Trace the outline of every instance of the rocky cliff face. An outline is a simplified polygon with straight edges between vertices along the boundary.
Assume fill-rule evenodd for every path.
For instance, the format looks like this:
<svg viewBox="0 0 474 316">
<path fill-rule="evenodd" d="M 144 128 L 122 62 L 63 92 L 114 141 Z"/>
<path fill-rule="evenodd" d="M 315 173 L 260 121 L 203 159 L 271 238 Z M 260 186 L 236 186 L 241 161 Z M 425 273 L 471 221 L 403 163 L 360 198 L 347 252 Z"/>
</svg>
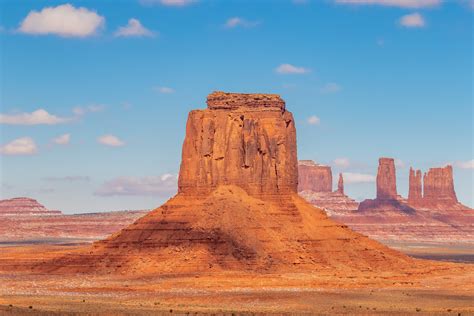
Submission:
<svg viewBox="0 0 474 316">
<path fill-rule="evenodd" d="M 397 198 L 396 179 L 395 166 L 393 158 L 380 158 L 379 163 L 376 181 L 377 189 L 377 199 L 382 200 L 389 200 Z"/>
<path fill-rule="evenodd" d="M 208 96 L 208 109 L 191 111 L 188 118 L 178 185 L 179 193 L 195 195 L 209 194 L 220 185 L 236 185 L 242 188 L 251 195 L 295 193 L 297 188 L 297 174 L 296 133 L 292 114 L 285 110 L 285 103 L 278 95 L 249 94 L 242 94 L 215 92 Z"/>
<path fill-rule="evenodd" d="M 426 203 L 435 202 L 442 202 L 452 204 L 458 203 L 458 201 L 454 190 L 453 173 L 452 166 L 448 165 L 449 166 L 438 168 L 430 168 L 428 172 L 423 176 L 424 192 L 423 197 Z"/>
<path fill-rule="evenodd" d="M 413 212 L 414 210 L 406 204 L 406 200 L 397 194 L 396 181 L 396 174 L 394 160 L 393 158 L 380 158 L 377 174 L 376 183 L 377 194 L 376 199 L 367 199 L 361 202 L 359 205 L 358 211 L 365 212 L 389 210 L 395 210 L 407 212 Z"/>
<path fill-rule="evenodd" d="M 298 165 L 298 192 L 308 190 L 314 192 L 332 192 L 332 174 L 331 167 L 329 166 L 317 164 L 310 160 L 301 160 Z"/>
<path fill-rule="evenodd" d="M 410 168 L 409 175 L 409 182 L 408 203 L 411 205 L 417 205 L 421 203 L 422 201 L 423 196 L 422 187 L 422 177 L 421 170 L 416 170 L 416 171 L 412 168 Z"/>
<path fill-rule="evenodd" d="M 343 176 L 339 173 L 338 187 L 337 191 L 332 192 L 332 171 L 330 166 L 319 165 L 310 160 L 300 160 L 298 166 L 299 178 L 298 189 L 300 196 L 316 207 L 323 208 L 330 217 L 335 214 L 351 212 L 357 210 L 358 206 L 358 203 L 344 194 Z"/>
</svg>

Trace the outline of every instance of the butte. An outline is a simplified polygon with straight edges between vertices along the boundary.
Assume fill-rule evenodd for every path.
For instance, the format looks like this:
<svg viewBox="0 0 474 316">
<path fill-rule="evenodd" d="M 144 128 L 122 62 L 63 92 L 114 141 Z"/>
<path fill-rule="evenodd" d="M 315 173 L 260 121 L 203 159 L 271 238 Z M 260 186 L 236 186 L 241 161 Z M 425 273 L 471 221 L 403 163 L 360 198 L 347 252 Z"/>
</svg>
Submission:
<svg viewBox="0 0 474 316">
<path fill-rule="evenodd" d="M 191 111 L 188 117 L 178 184 L 178 193 L 163 205 L 155 209 L 126 228 L 78 253 L 71 254 L 43 263 L 35 268 L 45 271 L 142 274 L 147 273 L 179 274 L 212 271 L 252 271 L 256 272 L 313 271 L 399 271 L 416 265 L 416 261 L 328 218 L 323 210 L 314 207 L 297 194 L 298 168 L 295 121 L 280 96 L 272 94 L 249 94 L 214 92 L 207 97 L 207 109 Z"/>
</svg>

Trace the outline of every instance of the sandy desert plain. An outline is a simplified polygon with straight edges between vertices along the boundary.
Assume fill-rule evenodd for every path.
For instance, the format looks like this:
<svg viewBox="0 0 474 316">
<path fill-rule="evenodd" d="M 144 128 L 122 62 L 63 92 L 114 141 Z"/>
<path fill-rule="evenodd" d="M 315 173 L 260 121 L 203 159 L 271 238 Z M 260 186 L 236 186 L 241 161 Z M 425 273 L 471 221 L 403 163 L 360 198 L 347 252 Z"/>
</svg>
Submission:
<svg viewBox="0 0 474 316">
<path fill-rule="evenodd" d="M 296 131 L 292 114 L 286 110 L 284 101 L 277 95 L 214 92 L 207 97 L 208 109 L 190 111 L 186 129 L 177 195 L 125 228 L 103 240 L 90 244 L 5 246 L 1 248 L 0 269 L 0 315 L 134 315 L 179 314 L 314 314 L 465 315 L 474 314 L 474 264 L 415 259 L 392 249 L 329 218 L 323 210 L 313 206 L 297 194 L 298 174 L 296 151 Z"/>
</svg>

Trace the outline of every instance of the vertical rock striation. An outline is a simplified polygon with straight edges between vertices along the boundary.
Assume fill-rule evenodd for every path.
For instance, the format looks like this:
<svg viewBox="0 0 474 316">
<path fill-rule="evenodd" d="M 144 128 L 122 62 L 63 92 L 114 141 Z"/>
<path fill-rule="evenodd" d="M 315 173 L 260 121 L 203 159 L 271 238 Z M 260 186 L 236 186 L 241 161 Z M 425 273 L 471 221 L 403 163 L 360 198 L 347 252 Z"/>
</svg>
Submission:
<svg viewBox="0 0 474 316">
<path fill-rule="evenodd" d="M 410 168 L 409 175 L 409 186 L 408 199 L 408 203 L 412 205 L 416 205 L 422 203 L 423 192 L 422 191 L 422 177 L 421 170 L 415 170 L 412 168 Z"/>
<path fill-rule="evenodd" d="M 197 195 L 209 194 L 220 185 L 237 185 L 253 196 L 290 193 L 297 192 L 297 170 L 296 133 L 292 114 L 285 110 L 285 103 L 278 95 L 244 94 L 214 92 L 207 97 L 208 109 L 191 111 L 188 118 L 182 156 L 178 185 L 178 193 Z"/>
<path fill-rule="evenodd" d="M 458 201 L 454 190 L 453 173 L 452 167 L 453 166 L 449 165 L 445 167 L 435 168 L 430 168 L 428 172 L 424 174 L 423 180 L 424 186 L 424 197 L 425 202 L 440 202 L 450 204 L 454 204 L 458 203 Z"/>
<path fill-rule="evenodd" d="M 380 158 L 379 163 L 376 181 L 377 189 L 377 199 L 382 200 L 389 200 L 397 198 L 396 179 L 395 166 L 393 158 Z"/>
<path fill-rule="evenodd" d="M 300 160 L 298 166 L 298 191 L 303 191 L 308 190 L 314 192 L 332 192 L 332 174 L 331 167 L 329 166 L 318 164 L 310 160 Z"/>
</svg>

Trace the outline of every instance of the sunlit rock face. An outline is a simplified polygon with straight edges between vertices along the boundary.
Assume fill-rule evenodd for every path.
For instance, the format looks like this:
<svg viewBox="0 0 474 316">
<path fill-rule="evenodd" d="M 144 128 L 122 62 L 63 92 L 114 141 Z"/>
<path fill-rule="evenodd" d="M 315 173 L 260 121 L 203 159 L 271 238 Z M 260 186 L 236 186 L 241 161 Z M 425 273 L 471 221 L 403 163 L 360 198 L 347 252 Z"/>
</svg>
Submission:
<svg viewBox="0 0 474 316">
<path fill-rule="evenodd" d="M 186 128 L 186 136 L 184 141 L 179 179 L 179 193 L 199 195 L 210 193 L 220 185 L 237 185 L 253 196 L 292 193 L 296 192 L 298 179 L 296 145 L 296 132 L 292 114 L 285 110 L 285 103 L 278 95 L 266 94 L 245 94 L 214 92 L 207 97 L 208 108 L 204 110 L 195 110 L 190 112 Z"/>
</svg>

